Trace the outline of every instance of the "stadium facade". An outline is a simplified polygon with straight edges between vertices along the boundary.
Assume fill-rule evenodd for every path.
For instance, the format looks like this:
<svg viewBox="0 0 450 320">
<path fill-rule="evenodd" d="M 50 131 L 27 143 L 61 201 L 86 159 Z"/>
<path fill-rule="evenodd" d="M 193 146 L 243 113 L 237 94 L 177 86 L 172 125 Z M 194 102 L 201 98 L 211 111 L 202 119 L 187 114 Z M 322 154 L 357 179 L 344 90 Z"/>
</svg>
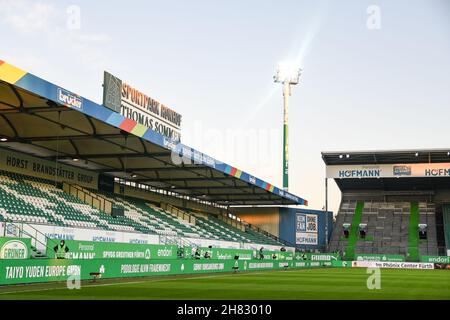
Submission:
<svg viewBox="0 0 450 320">
<path fill-rule="evenodd" d="M 231 271 L 237 267 L 246 270 L 274 269 L 294 266 L 295 249 L 316 250 L 324 247 L 322 211 L 303 212 L 285 206 L 308 205 L 304 199 L 181 143 L 181 114 L 105 71 L 103 105 L 97 104 L 71 91 L 42 79 L 0 60 L 0 255 L 1 283 L 8 284 L 60 280 L 74 273 L 87 280 L 94 270 L 107 278 L 134 275 L 168 274 Z M 275 208 L 279 216 L 276 226 L 257 222 L 255 218 L 269 208 Z M 237 214 L 242 208 L 253 224 Z M 302 262 L 297 267 L 308 267 L 308 263 Z M 327 226 L 331 222 L 328 213 Z"/>
<path fill-rule="evenodd" d="M 69 280 L 73 277 L 83 280 L 98 277 L 108 278 L 263 270 L 284 270 L 288 268 L 347 267 L 367 267 L 379 260 L 391 263 L 381 267 L 396 268 L 429 269 L 448 263 L 450 212 L 450 153 L 441 150 L 323 153 L 328 179 L 334 178 L 342 192 L 342 201 L 334 223 L 332 212 L 298 208 L 308 204 L 306 200 L 181 143 L 181 114 L 105 71 L 103 105 L 97 104 L 73 92 L 44 80 L 0 60 L 0 284 L 12 284 Z"/>
</svg>

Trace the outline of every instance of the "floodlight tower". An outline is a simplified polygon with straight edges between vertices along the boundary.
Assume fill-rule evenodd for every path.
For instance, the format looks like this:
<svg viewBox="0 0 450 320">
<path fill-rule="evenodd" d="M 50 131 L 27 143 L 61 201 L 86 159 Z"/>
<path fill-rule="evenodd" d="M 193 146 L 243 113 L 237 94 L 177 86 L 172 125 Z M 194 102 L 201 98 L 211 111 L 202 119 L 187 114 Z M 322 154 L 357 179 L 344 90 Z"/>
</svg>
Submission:
<svg viewBox="0 0 450 320">
<path fill-rule="evenodd" d="M 277 69 L 276 73 L 273 78 L 276 83 L 281 83 L 283 86 L 283 98 L 284 102 L 283 125 L 283 189 L 288 192 L 288 181 L 289 183 L 288 174 L 288 115 L 289 97 L 291 94 L 291 85 L 297 85 L 299 82 L 299 78 L 301 74 L 302 69 L 292 64 L 288 63 L 279 63 Z"/>
</svg>

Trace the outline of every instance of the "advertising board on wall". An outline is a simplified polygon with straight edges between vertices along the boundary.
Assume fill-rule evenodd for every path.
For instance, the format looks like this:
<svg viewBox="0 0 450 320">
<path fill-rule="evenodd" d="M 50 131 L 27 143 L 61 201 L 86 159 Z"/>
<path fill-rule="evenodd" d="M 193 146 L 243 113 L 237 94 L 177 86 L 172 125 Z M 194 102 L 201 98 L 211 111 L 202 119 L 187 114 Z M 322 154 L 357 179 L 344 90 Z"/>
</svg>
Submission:
<svg viewBox="0 0 450 320">
<path fill-rule="evenodd" d="M 419 177 L 450 177 L 450 163 L 418 163 L 414 164 L 390 164 L 368 165 L 328 165 L 326 168 L 326 177 L 336 179 L 375 178 L 396 178 Z"/>
<path fill-rule="evenodd" d="M 26 259 L 30 258 L 31 242 L 30 238 L 26 238 L 4 237 L 0 237 L 0 259 Z"/>
<path fill-rule="evenodd" d="M 313 245 L 318 245 L 318 216 L 315 214 L 310 214 L 296 213 L 296 244 Z"/>
<path fill-rule="evenodd" d="M 25 154 L 4 149 L 0 149 L 0 170 L 2 170 L 45 179 L 54 181 L 56 176 L 58 181 L 64 181 L 68 183 L 76 184 L 85 187 L 97 189 L 98 185 L 98 173 L 58 163 L 57 168 L 54 163 L 56 162 L 30 156 Z"/>
<path fill-rule="evenodd" d="M 434 264 L 432 263 L 405 262 L 396 262 L 362 261 L 353 261 L 352 263 L 352 267 L 373 268 L 382 268 L 405 269 L 434 269 Z"/>
<path fill-rule="evenodd" d="M 360 261 L 368 261 L 387 262 L 401 262 L 405 261 L 405 256 L 403 255 L 383 254 L 356 254 L 355 259 L 355 260 Z"/>
<path fill-rule="evenodd" d="M 265 270 L 279 270 L 287 267 L 296 268 L 303 268 L 316 267 L 306 263 L 300 263 L 303 265 L 295 265 L 294 262 L 268 262 L 257 260 L 238 260 L 237 262 L 233 260 L 184 260 L 180 259 L 174 260 L 155 260 L 105 259 L 85 260 L 45 259 L 30 259 L 26 260 L 0 260 L 0 285 L 38 282 L 61 281 L 78 279 L 82 280 L 91 279 L 90 272 L 97 272 L 101 274 L 101 278 L 110 278 L 133 277 L 160 275 L 195 274 L 217 272 L 229 272 L 233 271 L 236 264 L 242 271 Z"/>
<path fill-rule="evenodd" d="M 132 119 L 142 126 L 150 129 L 174 141 L 179 141 L 180 137 L 181 115 L 162 103 L 136 89 L 124 81 L 105 71 L 104 73 L 103 96 L 103 105 L 108 108 L 113 110 L 127 118 Z"/>
<path fill-rule="evenodd" d="M 50 258 L 60 258 L 77 260 L 108 259 L 177 259 L 177 246 L 173 245 L 143 244 L 119 243 L 111 243 L 88 241 L 65 240 L 63 245 L 60 243 L 55 244 L 50 241 L 47 245 L 47 256 Z"/>
<path fill-rule="evenodd" d="M 160 239 L 158 235 L 116 231 L 104 230 L 99 229 L 92 233 L 92 229 L 75 228 L 49 225 L 31 224 L 16 222 L 3 222 L 0 226 L 5 236 L 16 237 L 29 237 L 30 234 L 36 236 L 31 243 L 39 250 L 45 252 L 46 248 L 45 244 L 48 243 L 54 246 L 60 242 L 60 240 L 72 240 L 116 243 L 150 244 L 160 244 Z"/>
</svg>

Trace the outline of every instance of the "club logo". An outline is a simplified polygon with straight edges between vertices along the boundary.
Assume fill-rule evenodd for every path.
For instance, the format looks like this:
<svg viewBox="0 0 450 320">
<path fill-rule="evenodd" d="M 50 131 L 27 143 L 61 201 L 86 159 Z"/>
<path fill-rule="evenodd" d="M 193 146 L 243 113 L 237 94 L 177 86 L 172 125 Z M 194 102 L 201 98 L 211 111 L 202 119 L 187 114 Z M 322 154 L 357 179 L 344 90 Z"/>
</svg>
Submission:
<svg viewBox="0 0 450 320">
<path fill-rule="evenodd" d="M 3 244 L 3 245 L 0 250 L 0 259 L 27 259 L 28 257 L 28 249 L 27 245 L 23 242 L 18 240 L 10 240 Z"/>
<path fill-rule="evenodd" d="M 151 253 L 150 249 L 146 249 L 145 252 L 145 259 L 149 260 L 151 257 Z"/>
</svg>

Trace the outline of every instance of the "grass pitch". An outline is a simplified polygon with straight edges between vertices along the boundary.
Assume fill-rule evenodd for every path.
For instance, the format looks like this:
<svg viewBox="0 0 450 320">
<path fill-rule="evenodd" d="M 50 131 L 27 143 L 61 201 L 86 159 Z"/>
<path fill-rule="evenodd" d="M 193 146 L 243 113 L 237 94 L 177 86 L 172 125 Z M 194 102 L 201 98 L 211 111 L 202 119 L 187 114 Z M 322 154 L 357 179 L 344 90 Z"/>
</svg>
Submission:
<svg viewBox="0 0 450 320">
<path fill-rule="evenodd" d="M 268 271 L 231 274 L 216 274 L 181 276 L 170 276 L 106 280 L 101 280 L 95 283 L 83 282 L 80 289 L 69 290 L 65 287 L 65 283 L 53 283 L 0 287 L 0 299 L 112 299 L 163 299 L 172 300 L 181 299 L 185 300 L 194 299 L 202 300 L 223 299 L 358 299 L 450 299 L 450 270 L 413 270 L 381 269 L 381 289 L 368 290 L 367 285 L 368 275 L 365 268 L 338 268 L 334 269 L 314 269 L 279 271 Z"/>
</svg>

